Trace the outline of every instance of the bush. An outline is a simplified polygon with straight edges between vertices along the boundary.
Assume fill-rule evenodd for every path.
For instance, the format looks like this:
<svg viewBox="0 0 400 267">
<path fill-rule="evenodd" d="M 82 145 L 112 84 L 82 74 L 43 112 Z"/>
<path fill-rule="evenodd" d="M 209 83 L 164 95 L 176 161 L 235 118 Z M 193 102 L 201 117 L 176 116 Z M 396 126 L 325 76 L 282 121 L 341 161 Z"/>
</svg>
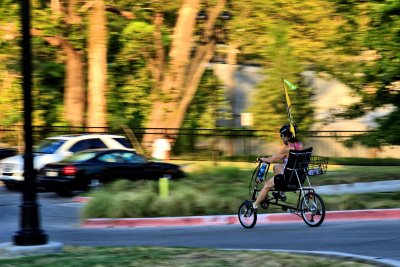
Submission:
<svg viewBox="0 0 400 267">
<path fill-rule="evenodd" d="M 102 189 L 88 193 L 93 198 L 83 209 L 83 218 L 123 218 L 173 216 L 183 216 L 236 214 L 239 205 L 246 199 L 250 199 L 248 184 L 253 170 L 230 167 L 200 165 L 196 168 L 183 179 L 170 181 L 170 193 L 168 197 L 159 197 L 158 181 L 136 181 L 120 180 L 106 186 Z M 366 209 L 377 208 L 396 208 L 400 199 L 400 193 L 376 193 L 374 194 L 327 196 L 322 196 L 328 210 Z M 342 177 L 353 182 L 364 181 L 365 175 L 363 168 L 347 167 L 339 172 L 338 177 L 323 175 L 330 179 L 341 179 Z M 383 170 L 375 170 L 372 176 L 378 180 L 382 180 L 382 175 L 387 176 L 388 167 L 381 167 Z M 288 192 L 288 197 L 291 202 L 297 201 L 297 195 Z M 283 212 L 280 208 L 271 208 L 267 212 Z M 319 181 L 323 177 L 317 176 Z"/>
<path fill-rule="evenodd" d="M 107 218 L 109 215 L 109 210 L 111 209 L 111 205 L 113 204 L 114 199 L 113 195 L 107 192 L 98 190 L 100 191 L 98 191 L 91 195 L 92 197 L 91 201 L 84 207 L 83 212 L 83 217 L 86 218 Z"/>
<path fill-rule="evenodd" d="M 212 167 L 205 165 L 201 165 L 186 178 L 178 181 L 170 180 L 170 196 L 165 198 L 159 196 L 158 181 L 138 181 L 120 180 L 110 184 L 101 189 L 87 194 L 93 198 L 84 208 L 83 215 L 84 218 L 97 218 L 106 217 L 110 218 L 139 217 L 180 216 L 223 214 L 235 213 L 239 204 L 247 193 L 247 185 L 251 172 L 233 167 Z"/>
</svg>

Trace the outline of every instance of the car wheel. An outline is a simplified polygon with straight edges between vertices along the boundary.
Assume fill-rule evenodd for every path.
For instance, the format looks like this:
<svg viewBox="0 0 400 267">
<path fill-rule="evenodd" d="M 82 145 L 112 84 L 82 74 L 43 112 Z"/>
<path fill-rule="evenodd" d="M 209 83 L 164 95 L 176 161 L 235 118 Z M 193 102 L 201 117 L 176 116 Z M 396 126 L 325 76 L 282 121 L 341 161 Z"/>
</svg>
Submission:
<svg viewBox="0 0 400 267">
<path fill-rule="evenodd" d="M 70 190 L 64 189 L 62 190 L 57 190 L 56 192 L 58 196 L 63 197 L 70 197 L 72 194 Z"/>
</svg>

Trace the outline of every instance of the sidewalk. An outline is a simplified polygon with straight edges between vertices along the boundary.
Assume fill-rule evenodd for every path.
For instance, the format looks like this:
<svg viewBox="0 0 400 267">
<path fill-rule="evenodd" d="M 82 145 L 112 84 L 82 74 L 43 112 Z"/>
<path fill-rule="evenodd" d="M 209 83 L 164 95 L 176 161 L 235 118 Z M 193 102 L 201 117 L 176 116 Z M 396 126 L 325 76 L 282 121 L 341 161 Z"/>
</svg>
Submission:
<svg viewBox="0 0 400 267">
<path fill-rule="evenodd" d="M 364 183 L 342 184 L 334 185 L 318 186 L 314 187 L 316 192 L 321 195 L 328 195 L 351 194 L 360 194 L 374 192 L 396 192 L 400 191 L 400 180 L 387 180 L 389 181 L 369 182 Z"/>
<path fill-rule="evenodd" d="M 92 219 L 88 219 L 81 224 L 82 227 L 92 227 L 96 228 L 103 227 L 145 227 L 168 226 L 197 226 L 216 225 L 239 224 L 237 215 L 216 215 L 214 216 L 161 217 L 157 218 L 124 218 L 112 219 L 108 218 Z M 372 192 L 391 192 L 400 191 L 400 180 L 394 180 L 390 181 L 333 185 L 313 187 L 319 195 L 358 194 Z M 327 211 L 325 221 L 364 220 L 400 220 L 400 208 L 398 209 L 384 209 L 362 210 L 334 211 Z M 279 223 L 286 222 L 302 222 L 302 217 L 287 213 L 274 213 L 272 214 L 258 214 L 257 224 Z M 76 197 L 73 201 L 84 203 L 91 199 L 82 197 Z"/>
</svg>

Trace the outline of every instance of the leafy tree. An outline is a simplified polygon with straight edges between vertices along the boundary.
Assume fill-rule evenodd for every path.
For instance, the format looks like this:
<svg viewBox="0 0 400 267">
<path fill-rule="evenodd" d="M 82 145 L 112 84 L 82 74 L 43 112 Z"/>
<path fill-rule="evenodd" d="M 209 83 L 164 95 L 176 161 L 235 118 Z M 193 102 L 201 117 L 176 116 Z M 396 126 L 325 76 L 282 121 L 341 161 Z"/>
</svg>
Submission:
<svg viewBox="0 0 400 267">
<path fill-rule="evenodd" d="M 399 98 L 399 0 L 371 1 L 354 0 L 274 1 L 256 0 L 250 1 L 202 0 L 152 0 L 140 1 L 116 0 L 112 2 L 106 0 L 86 1 L 69 0 L 33 1 L 32 13 L 34 69 L 35 123 L 44 125 L 63 124 L 80 125 L 84 124 L 85 103 L 93 107 L 91 98 L 87 99 L 87 94 L 101 98 L 101 110 L 94 118 L 88 115 L 88 121 L 94 126 L 127 124 L 132 127 L 167 127 L 178 128 L 182 125 L 201 126 L 211 125 L 210 115 L 214 112 L 211 108 L 203 110 L 204 116 L 198 116 L 201 107 L 196 104 L 210 99 L 211 88 L 220 88 L 210 72 L 206 72 L 206 64 L 216 53 L 225 55 L 233 70 L 235 64 L 257 64 L 264 68 L 266 79 L 258 88 L 251 104 L 255 117 L 257 129 L 275 129 L 287 120 L 281 79 L 285 78 L 299 86 L 298 91 L 290 91 L 295 122 L 302 129 L 307 129 L 311 122 L 312 104 L 309 99 L 313 93 L 306 86 L 300 74 L 304 70 L 327 71 L 354 88 L 355 92 L 362 96 L 362 101 L 353 106 L 343 115 L 349 118 L 359 116 L 372 109 L 389 104 L 394 106 L 394 113 L 379 121 L 380 125 L 376 130 L 376 144 L 392 143 L 397 145 Z M 0 8 L 0 106 L 4 111 L 0 117 L 6 124 L 21 121 L 21 93 L 18 89 L 19 83 L 19 7 L 14 1 L 4 0 Z M 207 11 L 208 19 L 201 21 L 196 20 L 200 11 Z M 234 16 L 228 21 L 219 19 L 227 10 Z M 93 55 L 94 43 L 102 46 L 99 56 Z M 90 23 L 97 13 L 103 18 L 100 23 Z M 95 38 L 94 31 L 104 32 L 100 43 Z M 96 66 L 100 66 L 98 74 L 90 74 Z M 218 45 L 222 35 L 225 45 Z M 222 50 L 240 52 L 226 53 Z M 105 8 L 96 8 L 99 3 Z M 366 138 L 365 143 L 372 145 Z"/>
<path fill-rule="evenodd" d="M 17 37 L 19 33 L 18 30 L 19 24 L 15 22 L 14 18 L 18 15 L 17 2 L 10 0 L 5 0 L 0 7 L 0 111 L 1 109 L 0 120 L 3 125 L 10 125 L 17 124 L 22 122 L 22 92 L 20 89 L 20 67 L 20 60 L 16 55 L 20 54 L 20 50 Z"/>
<path fill-rule="evenodd" d="M 33 36 L 34 46 L 33 46 L 35 61 L 34 71 L 40 71 L 42 65 L 53 65 L 54 67 L 50 73 L 54 75 L 57 70 L 60 72 L 57 76 L 59 80 L 50 80 L 44 77 L 38 81 L 48 82 L 45 84 L 37 84 L 35 88 L 47 88 L 55 90 L 57 87 L 60 94 L 54 94 L 41 92 L 39 95 L 51 95 L 58 97 L 54 100 L 58 102 L 57 106 L 51 101 L 39 102 L 36 110 L 44 109 L 48 113 L 58 114 L 56 120 L 44 120 L 43 124 L 61 123 L 76 126 L 82 126 L 84 123 L 85 101 L 84 54 L 84 47 L 85 37 L 81 33 L 84 26 L 82 17 L 78 13 L 78 2 L 75 0 L 70 0 L 64 3 L 56 0 L 49 3 L 41 1 L 34 1 L 32 11 L 32 28 L 31 32 Z M 49 103 L 49 107 L 40 107 L 44 103 Z M 47 73 L 42 73 L 45 77 Z"/>
<path fill-rule="evenodd" d="M 288 123 L 287 107 L 282 78 L 299 85 L 299 89 L 295 91 L 288 90 L 289 95 L 292 103 L 291 112 L 295 123 L 301 129 L 308 129 L 312 121 L 312 109 L 308 102 L 311 97 L 311 90 L 303 86 L 300 74 L 302 70 L 298 60 L 293 54 L 293 48 L 287 44 L 287 31 L 285 31 L 283 26 L 278 25 L 274 32 L 276 37 L 275 42 L 265 49 L 265 53 L 269 55 L 274 55 L 267 64 L 266 71 L 266 77 L 265 81 L 261 83 L 254 97 L 250 111 L 254 114 L 255 128 L 262 130 L 278 130 L 283 124 Z M 275 138 L 276 134 L 271 137 Z"/>
<path fill-rule="evenodd" d="M 233 7 L 235 19 L 232 21 L 230 38 L 237 44 L 241 52 L 240 57 L 241 62 L 255 62 L 263 67 L 266 79 L 259 86 L 252 99 L 252 104 L 249 111 L 254 112 L 255 128 L 265 130 L 275 130 L 288 121 L 287 117 L 286 106 L 282 82 L 282 77 L 299 86 L 298 90 L 289 92 L 292 102 L 292 111 L 295 123 L 303 130 L 307 130 L 312 122 L 312 103 L 310 99 L 312 95 L 311 89 L 307 87 L 300 74 L 305 70 L 318 69 L 322 65 L 327 64 L 333 57 L 329 43 L 336 30 L 336 25 L 333 6 L 329 1 L 294 1 L 290 2 L 284 1 L 261 1 L 253 1 L 251 6 L 242 1 L 235 1 Z"/>
<path fill-rule="evenodd" d="M 228 118 L 229 105 L 225 99 L 225 94 L 223 86 L 212 71 L 208 69 L 205 72 L 200 82 L 199 87 L 187 112 L 184 124 L 184 128 L 194 128 L 213 129 L 219 127 L 219 121 Z"/>
<path fill-rule="evenodd" d="M 153 78 L 160 78 L 153 83 L 157 86 L 155 92 L 151 97 L 152 103 L 152 107 L 147 122 L 146 128 L 180 128 L 184 119 L 185 113 L 195 94 L 201 78 L 206 68 L 206 63 L 210 61 L 215 50 L 216 40 L 215 24 L 219 16 L 222 12 L 226 4 L 226 0 L 210 1 L 207 11 L 208 17 L 204 24 L 200 41 L 196 46 L 194 37 L 197 15 L 200 10 L 200 0 L 183 0 L 178 11 L 170 46 L 168 50 L 168 61 L 164 61 L 164 47 L 160 46 L 161 42 L 156 40 L 156 45 L 158 53 L 155 53 L 154 61 L 158 63 L 153 65 Z M 142 142 L 145 147 L 149 147 L 156 136 L 151 134 L 146 134 Z M 155 21 L 157 24 L 157 15 Z"/>
<path fill-rule="evenodd" d="M 117 128 L 121 125 L 128 125 L 131 127 L 144 127 L 144 123 L 151 106 L 149 96 L 152 92 L 153 82 L 149 65 L 146 60 L 154 52 L 153 39 L 154 25 L 149 22 L 136 19 L 128 22 L 122 21 L 117 17 L 112 17 L 110 21 L 112 25 L 110 32 L 110 37 L 109 66 L 109 90 L 107 95 L 108 101 L 108 116 L 111 126 Z M 140 16 L 140 11 L 134 12 Z"/>
<path fill-rule="evenodd" d="M 346 20 L 339 32 L 338 36 L 345 36 L 349 38 L 343 38 L 340 45 L 347 48 L 340 51 L 349 58 L 340 67 L 340 71 L 335 71 L 339 77 L 346 81 L 362 98 L 360 102 L 349 106 L 347 111 L 338 115 L 345 118 L 353 118 L 361 116 L 367 112 L 379 107 L 390 105 L 394 106 L 392 113 L 385 117 L 378 120 L 378 126 L 375 131 L 355 138 L 362 143 L 372 147 L 377 147 L 387 144 L 400 145 L 399 135 L 400 131 L 398 111 L 399 113 L 400 69 L 399 65 L 400 59 L 399 47 L 400 39 L 400 1 L 354 1 L 343 1 L 342 5 L 338 7 L 337 12 Z"/>
</svg>

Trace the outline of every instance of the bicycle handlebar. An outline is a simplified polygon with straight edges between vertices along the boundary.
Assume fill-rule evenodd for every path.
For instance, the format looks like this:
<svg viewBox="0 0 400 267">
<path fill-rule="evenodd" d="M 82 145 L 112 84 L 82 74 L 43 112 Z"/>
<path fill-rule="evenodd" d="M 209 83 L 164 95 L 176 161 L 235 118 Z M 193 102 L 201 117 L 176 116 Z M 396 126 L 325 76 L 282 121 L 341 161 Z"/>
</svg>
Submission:
<svg viewBox="0 0 400 267">
<path fill-rule="evenodd" d="M 261 161 L 261 157 L 257 157 L 255 163 L 262 163 L 271 164 L 271 163 L 263 161 Z"/>
</svg>

